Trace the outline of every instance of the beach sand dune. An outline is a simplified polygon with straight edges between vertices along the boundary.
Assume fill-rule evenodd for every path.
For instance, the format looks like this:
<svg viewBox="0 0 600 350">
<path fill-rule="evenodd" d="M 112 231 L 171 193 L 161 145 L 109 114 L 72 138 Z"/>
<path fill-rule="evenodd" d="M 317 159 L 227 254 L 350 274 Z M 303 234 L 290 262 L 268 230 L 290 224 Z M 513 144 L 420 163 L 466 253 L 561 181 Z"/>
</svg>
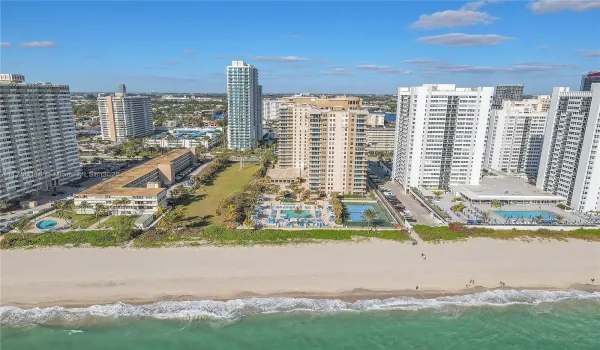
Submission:
<svg viewBox="0 0 600 350">
<path fill-rule="evenodd" d="M 366 299 L 406 295 L 430 297 L 441 294 L 470 293 L 500 287 L 500 280 L 506 284 L 503 288 L 600 290 L 600 243 L 580 241 L 542 241 L 528 242 L 472 239 L 465 242 L 411 245 L 404 243 L 376 240 L 358 243 L 331 243 L 291 246 L 220 247 L 171 248 L 138 250 L 115 248 L 86 248 L 1 251 L 0 304 L 24 307 L 57 305 L 78 306 L 116 302 L 141 303 L 162 300 L 232 299 L 259 296 L 286 296 L 319 298 Z"/>
</svg>

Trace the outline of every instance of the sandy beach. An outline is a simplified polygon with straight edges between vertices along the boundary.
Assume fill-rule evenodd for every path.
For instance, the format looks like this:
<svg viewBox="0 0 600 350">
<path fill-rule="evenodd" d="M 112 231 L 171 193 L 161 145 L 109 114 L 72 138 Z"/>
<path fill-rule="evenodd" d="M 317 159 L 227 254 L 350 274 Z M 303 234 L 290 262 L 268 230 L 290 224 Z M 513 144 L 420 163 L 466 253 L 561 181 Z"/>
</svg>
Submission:
<svg viewBox="0 0 600 350">
<path fill-rule="evenodd" d="M 301 296 L 317 298 L 367 299 L 406 295 L 429 297 L 442 294 L 469 293 L 500 287 L 499 282 L 504 281 L 505 288 L 600 290 L 600 243 L 580 241 L 561 242 L 557 241 L 532 242 L 502 241 L 487 239 L 473 239 L 466 242 L 412 245 L 389 241 L 376 241 L 356 243 L 333 243 L 291 246 L 167 248 L 140 250 L 113 248 L 100 249 L 90 248 L 1 251 L 0 304 L 24 307 L 43 306 L 80 306 L 115 302 L 142 303 L 161 300 L 191 300 L 208 299 L 219 300 L 257 296 Z M 472 278 L 476 282 L 467 286 Z"/>
</svg>

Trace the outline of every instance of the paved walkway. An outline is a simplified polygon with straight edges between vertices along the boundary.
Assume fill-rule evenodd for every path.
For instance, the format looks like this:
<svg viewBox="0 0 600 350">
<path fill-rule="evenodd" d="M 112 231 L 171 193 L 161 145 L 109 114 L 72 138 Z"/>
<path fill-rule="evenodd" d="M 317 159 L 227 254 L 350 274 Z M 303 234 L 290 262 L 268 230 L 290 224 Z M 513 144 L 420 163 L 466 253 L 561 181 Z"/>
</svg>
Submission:
<svg viewBox="0 0 600 350">
<path fill-rule="evenodd" d="M 93 224 L 88 227 L 87 230 L 97 229 L 99 226 L 111 217 L 113 217 L 110 215 L 105 217 L 101 219 L 100 220 L 100 221 Z"/>
</svg>

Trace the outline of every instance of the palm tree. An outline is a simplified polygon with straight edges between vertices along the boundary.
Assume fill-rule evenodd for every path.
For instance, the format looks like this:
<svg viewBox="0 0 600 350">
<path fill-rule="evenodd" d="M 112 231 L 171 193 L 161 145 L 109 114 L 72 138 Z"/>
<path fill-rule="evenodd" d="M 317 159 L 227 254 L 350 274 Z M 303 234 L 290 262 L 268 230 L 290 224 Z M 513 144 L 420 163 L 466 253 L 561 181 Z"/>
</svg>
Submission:
<svg viewBox="0 0 600 350">
<path fill-rule="evenodd" d="M 432 192 L 436 197 L 440 197 L 443 193 L 443 191 L 437 190 Z"/>
<path fill-rule="evenodd" d="M 561 224 L 564 219 L 564 217 L 560 215 L 555 215 L 555 218 L 558 223 Z"/>
<path fill-rule="evenodd" d="M 104 205 L 100 203 L 96 203 L 94 206 L 94 214 L 98 222 L 100 221 L 100 217 L 104 215 L 106 209 Z"/>
<path fill-rule="evenodd" d="M 77 207 L 82 210 L 84 214 L 87 214 L 87 209 L 91 208 L 90 204 L 86 201 L 82 201 Z"/>
<path fill-rule="evenodd" d="M 12 224 L 11 223 L 11 227 L 18 230 L 21 234 L 23 239 L 25 238 L 25 232 L 30 228 L 31 224 L 31 222 L 29 218 L 25 217 L 17 221 Z"/>
<path fill-rule="evenodd" d="M 302 200 L 306 201 L 307 200 L 310 198 L 311 192 L 309 189 L 304 190 L 301 194 Z"/>
<path fill-rule="evenodd" d="M 164 214 L 166 211 L 168 209 L 164 206 L 163 205 L 159 205 L 157 208 L 157 215 L 160 216 Z"/>
<path fill-rule="evenodd" d="M 69 223 L 68 218 L 69 218 L 71 213 L 72 213 L 72 208 L 69 202 L 64 201 L 62 202 L 58 202 L 55 207 L 56 209 L 56 217 L 62 219 L 63 219 Z"/>
<path fill-rule="evenodd" d="M 377 213 L 372 209 L 366 209 L 363 213 L 361 217 L 363 221 L 367 223 L 367 227 L 369 228 L 370 231 L 373 222 L 375 221 L 377 217 Z"/>
<path fill-rule="evenodd" d="M 539 216 L 534 217 L 535 222 L 538 224 L 540 224 L 542 222 L 543 218 L 540 214 Z"/>
<path fill-rule="evenodd" d="M 167 212 L 163 215 L 161 220 L 158 225 L 160 227 L 166 228 L 171 227 L 176 227 L 181 226 L 181 222 L 185 216 L 181 209 L 175 209 L 168 212 Z"/>
<path fill-rule="evenodd" d="M 487 211 L 483 212 L 481 214 L 482 219 L 484 223 L 488 223 L 487 222 L 489 219 L 490 213 Z"/>
<path fill-rule="evenodd" d="M 296 208 L 292 211 L 297 215 L 301 215 L 303 213 L 303 209 L 302 211 L 301 207 L 297 206 L 299 207 L 294 207 Z"/>
</svg>

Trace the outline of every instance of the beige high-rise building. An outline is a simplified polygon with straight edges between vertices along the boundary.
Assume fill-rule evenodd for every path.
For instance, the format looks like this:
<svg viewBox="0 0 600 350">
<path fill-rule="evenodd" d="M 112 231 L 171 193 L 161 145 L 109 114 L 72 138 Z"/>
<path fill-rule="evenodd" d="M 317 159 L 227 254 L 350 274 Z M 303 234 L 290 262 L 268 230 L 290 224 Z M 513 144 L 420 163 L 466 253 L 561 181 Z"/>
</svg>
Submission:
<svg viewBox="0 0 600 350">
<path fill-rule="evenodd" d="M 283 168 L 299 168 L 301 175 L 310 190 L 317 191 L 348 193 L 366 193 L 366 168 L 367 170 L 365 123 L 368 114 L 367 110 L 362 109 L 362 99 L 354 97 L 338 96 L 332 98 L 301 95 L 287 98 L 279 107 L 279 116 L 278 167 Z"/>
<path fill-rule="evenodd" d="M 148 136 L 154 134 L 152 106 L 150 97 L 142 96 L 127 96 L 125 84 L 119 84 L 119 91 L 121 92 L 108 96 L 99 96 L 97 100 L 101 124 L 102 138 L 113 142 L 120 143 L 132 138 Z"/>
</svg>

